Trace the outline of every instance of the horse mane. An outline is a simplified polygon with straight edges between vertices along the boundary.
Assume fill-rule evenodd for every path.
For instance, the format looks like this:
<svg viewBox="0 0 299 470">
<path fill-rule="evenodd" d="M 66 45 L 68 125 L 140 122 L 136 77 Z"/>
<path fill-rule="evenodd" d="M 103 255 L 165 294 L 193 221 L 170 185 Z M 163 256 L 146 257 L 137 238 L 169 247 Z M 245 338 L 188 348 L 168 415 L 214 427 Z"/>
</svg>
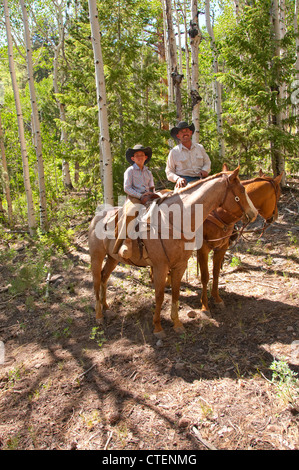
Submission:
<svg viewBox="0 0 299 470">
<path fill-rule="evenodd" d="M 191 190 L 192 190 L 193 192 L 194 188 L 199 187 L 205 183 L 218 178 L 226 174 L 230 173 L 232 172 L 221 172 L 216 174 L 215 174 L 200 180 L 190 183 L 186 186 L 177 190 L 176 192 L 172 191 L 162 196 L 158 202 L 158 206 L 159 205 L 166 200 L 170 199 L 172 197 L 179 195 L 183 195 Z"/>
<path fill-rule="evenodd" d="M 256 182 L 262 181 L 263 182 L 270 182 L 274 180 L 274 178 L 269 176 L 261 176 L 247 180 L 242 181 L 243 186 L 244 185 L 249 184 Z"/>
</svg>

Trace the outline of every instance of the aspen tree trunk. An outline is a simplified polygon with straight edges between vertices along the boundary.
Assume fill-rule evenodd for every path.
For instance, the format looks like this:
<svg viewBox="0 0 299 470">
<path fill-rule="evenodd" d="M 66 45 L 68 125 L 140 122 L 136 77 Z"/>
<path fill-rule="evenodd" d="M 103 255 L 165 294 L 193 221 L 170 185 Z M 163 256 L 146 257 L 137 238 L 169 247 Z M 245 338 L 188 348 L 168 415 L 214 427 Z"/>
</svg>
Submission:
<svg viewBox="0 0 299 470">
<path fill-rule="evenodd" d="M 1 114 L 0 116 L 0 142 L 2 167 L 3 171 L 4 185 L 4 192 L 7 203 L 8 213 L 8 220 L 10 225 L 12 225 L 13 220 L 12 205 L 10 192 L 9 179 L 5 150 L 4 141 L 3 131 L 2 127 Z"/>
<path fill-rule="evenodd" d="M 44 170 L 42 151 L 42 144 L 40 128 L 40 124 L 38 112 L 36 95 L 33 74 L 33 67 L 32 54 L 31 41 L 29 29 L 27 11 L 23 0 L 20 0 L 20 3 L 22 11 L 24 28 L 24 35 L 26 48 L 27 64 L 28 77 L 32 112 L 34 136 L 34 142 L 37 161 L 40 204 L 39 211 L 40 209 L 40 226 L 42 231 L 47 231 L 48 229 L 47 207 L 46 194 Z"/>
<path fill-rule="evenodd" d="M 281 45 L 281 42 L 284 38 L 286 33 L 285 18 L 285 0 L 273 0 L 276 5 L 277 13 L 275 17 L 275 34 L 277 42 L 276 53 L 278 57 L 283 58 L 284 51 Z M 281 83 L 279 87 L 279 98 L 281 101 L 286 100 L 286 93 L 287 95 L 286 87 L 286 83 Z M 284 125 L 283 121 L 286 117 L 285 111 L 281 109 L 280 116 L 280 125 L 283 130 Z"/>
<path fill-rule="evenodd" d="M 187 15 L 186 0 L 184 0 L 184 4 L 182 14 L 183 12 L 184 25 L 185 35 L 184 33 L 185 39 L 185 48 L 186 68 L 186 75 L 187 87 L 188 95 L 190 94 L 191 90 L 191 81 L 190 64 L 189 51 L 188 40 L 187 21 Z"/>
<path fill-rule="evenodd" d="M 294 30 L 296 37 L 295 43 L 296 51 L 295 73 L 295 77 L 296 79 L 294 82 L 293 87 L 294 91 L 292 94 L 292 100 L 294 108 L 296 119 L 296 130 L 298 134 L 299 132 L 299 90 L 299 35 L 298 25 L 299 5 L 299 0 L 295 0 L 294 23 Z"/>
<path fill-rule="evenodd" d="M 163 31 L 164 43 L 165 57 L 167 69 L 167 73 L 168 95 L 168 105 L 169 105 L 174 102 L 174 96 L 173 83 L 171 77 L 171 67 L 169 55 L 169 46 L 167 38 L 167 28 L 166 7 L 165 0 L 161 0 L 162 4 L 163 14 Z"/>
<path fill-rule="evenodd" d="M 179 66 L 179 73 L 182 74 L 183 74 L 183 68 L 182 61 L 183 63 L 182 56 L 182 47 L 181 40 L 180 21 L 178 8 L 176 4 L 176 1 L 174 0 L 174 6 L 176 18 L 176 22 L 178 41 L 178 48 Z"/>
<path fill-rule="evenodd" d="M 216 103 L 217 123 L 217 129 L 219 141 L 219 154 L 220 160 L 223 160 L 225 155 L 225 147 L 223 133 L 222 110 L 222 94 L 221 85 L 215 77 L 215 86 L 216 94 L 215 99 Z M 215 41 L 214 33 L 211 25 L 210 16 L 210 0 L 205 0 L 205 11 L 206 25 L 208 33 L 210 37 L 211 46 L 213 55 L 213 62 L 214 74 L 218 73 L 218 66 L 217 51 Z"/>
<path fill-rule="evenodd" d="M 13 49 L 8 4 L 8 0 L 3 0 L 5 19 L 8 46 L 9 64 L 11 78 L 14 95 L 17 116 L 18 124 L 19 139 L 20 143 L 23 167 L 24 184 L 27 202 L 28 223 L 30 235 L 33 235 L 37 226 L 36 221 L 31 187 L 29 173 L 28 155 L 26 147 L 23 118 L 19 93 L 14 64 Z"/>
<path fill-rule="evenodd" d="M 199 90 L 198 79 L 199 75 L 198 70 L 198 54 L 199 46 L 202 37 L 198 22 L 198 0 L 192 0 L 191 5 L 191 17 L 189 33 L 191 49 L 191 89 L 190 96 L 191 94 L 192 117 L 192 121 L 195 127 L 195 130 L 193 136 L 193 142 L 199 143 L 199 130 L 200 104 L 201 98 L 199 94 Z"/>
<path fill-rule="evenodd" d="M 240 13 L 240 0 L 234 0 L 235 5 L 235 9 L 236 19 L 237 24 L 239 23 Z"/>
<path fill-rule="evenodd" d="M 55 6 L 56 10 L 59 40 L 57 46 L 56 44 L 54 50 L 53 73 L 53 84 L 54 92 L 56 96 L 56 100 L 59 111 L 60 116 L 60 120 L 63 124 L 66 121 L 65 105 L 58 96 L 59 92 L 58 81 L 58 64 L 60 52 L 63 46 L 64 37 L 63 24 L 63 20 L 62 9 L 64 8 L 64 4 L 59 4 L 59 5 L 55 2 L 53 2 Z M 63 183 L 66 188 L 71 189 L 73 188 L 70 173 L 69 164 L 67 160 L 63 159 L 62 165 L 63 175 Z M 62 125 L 61 136 L 61 140 L 66 146 L 67 142 L 67 133 Z"/>
<path fill-rule="evenodd" d="M 272 21 L 274 29 L 275 47 L 274 55 L 280 59 L 282 58 L 283 52 L 281 45 L 281 41 L 285 34 L 285 27 L 284 18 L 285 4 L 284 0 L 273 0 Z M 280 70 L 279 68 L 277 79 L 278 80 L 277 91 L 277 103 L 280 110 L 274 115 L 272 115 L 272 124 L 276 126 L 281 130 L 283 130 L 283 121 L 285 117 L 285 113 L 281 108 L 281 104 L 285 98 L 286 88 L 285 84 L 281 83 Z M 272 170 L 275 177 L 282 172 L 285 168 L 284 156 L 281 150 L 276 143 L 271 142 L 272 158 Z M 281 181 L 281 185 L 285 186 L 285 174 Z"/>
<path fill-rule="evenodd" d="M 169 52 L 169 56 L 171 68 L 171 75 L 174 87 L 175 93 L 176 110 L 176 114 L 177 122 L 182 121 L 182 111 L 181 88 L 181 83 L 184 76 L 178 72 L 177 57 L 177 53 L 175 37 L 173 28 L 172 9 L 171 0 L 165 0 L 165 6 L 167 25 L 168 38 Z"/>
<path fill-rule="evenodd" d="M 101 46 L 101 37 L 96 0 L 88 0 L 91 31 L 91 37 L 94 55 L 95 69 L 98 110 L 98 115 L 100 134 L 99 142 L 100 148 L 100 155 L 103 171 L 103 179 L 102 181 L 104 193 L 104 203 L 113 205 L 113 179 L 112 160 L 110 143 L 108 119 L 104 70 Z"/>
<path fill-rule="evenodd" d="M 160 99 L 162 104 L 160 118 L 160 124 L 161 130 L 169 130 L 169 124 L 165 117 L 164 118 L 165 114 L 164 110 L 168 112 L 168 79 L 161 75 L 159 80 L 160 86 Z M 165 23 L 163 20 L 163 12 L 161 12 L 161 16 L 162 22 L 158 22 L 157 31 L 157 45 L 158 57 L 159 63 L 167 64 L 166 60 L 165 39 Z"/>
</svg>

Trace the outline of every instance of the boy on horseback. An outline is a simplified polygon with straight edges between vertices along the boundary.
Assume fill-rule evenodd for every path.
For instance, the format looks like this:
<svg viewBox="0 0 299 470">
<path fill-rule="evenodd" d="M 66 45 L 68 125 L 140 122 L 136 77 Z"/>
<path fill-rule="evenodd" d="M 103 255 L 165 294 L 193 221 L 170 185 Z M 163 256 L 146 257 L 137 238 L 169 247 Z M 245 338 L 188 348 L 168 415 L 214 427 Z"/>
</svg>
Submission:
<svg viewBox="0 0 299 470">
<path fill-rule="evenodd" d="M 139 204 L 147 205 L 153 200 L 160 197 L 155 192 L 154 182 L 152 173 L 145 164 L 145 162 L 149 162 L 152 156 L 152 151 L 151 147 L 144 147 L 138 143 L 133 148 L 129 148 L 126 152 L 126 158 L 131 166 L 124 172 L 124 190 L 127 195 L 127 200 L 122 209 L 122 217 L 119 219 L 117 227 L 117 238 L 114 246 L 113 253 L 118 253 L 122 258 L 127 259 L 131 257 L 132 253 L 132 242 L 127 231 L 128 225 L 136 216 L 136 205 Z"/>
</svg>

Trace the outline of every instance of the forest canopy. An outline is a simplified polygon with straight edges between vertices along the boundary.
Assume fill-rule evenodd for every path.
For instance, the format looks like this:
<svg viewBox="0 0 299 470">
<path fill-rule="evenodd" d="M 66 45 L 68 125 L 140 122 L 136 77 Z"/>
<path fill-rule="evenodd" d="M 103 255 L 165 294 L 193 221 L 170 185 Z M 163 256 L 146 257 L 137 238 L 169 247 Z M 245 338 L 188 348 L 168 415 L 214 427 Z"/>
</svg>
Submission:
<svg viewBox="0 0 299 470">
<path fill-rule="evenodd" d="M 212 173 L 220 171 L 225 161 L 233 168 L 240 164 L 242 175 L 255 175 L 260 169 L 275 176 L 284 170 L 287 178 L 299 170 L 298 153 L 299 71 L 298 0 L 216 0 L 212 1 L 154 0 L 1 0 L 0 57 L 0 138 L 1 142 L 0 189 L 0 216 L 5 223 L 29 223 L 31 229 L 47 230 L 55 212 L 60 196 L 73 188 L 83 193 L 80 204 L 91 214 L 104 199 L 104 179 L 106 151 L 100 146 L 104 131 L 109 137 L 114 203 L 123 193 L 123 175 L 126 167 L 125 150 L 139 143 L 153 147 L 153 156 L 150 165 L 158 188 L 170 187 L 165 175 L 166 156 L 174 144 L 168 131 L 180 120 L 196 123 L 196 138 L 205 148 L 212 162 Z M 107 122 L 102 121 L 95 63 L 102 66 L 106 98 Z M 97 6 L 97 26 L 100 32 L 101 65 L 95 57 L 90 9 Z M 20 97 L 18 109 L 16 95 Z"/>
</svg>

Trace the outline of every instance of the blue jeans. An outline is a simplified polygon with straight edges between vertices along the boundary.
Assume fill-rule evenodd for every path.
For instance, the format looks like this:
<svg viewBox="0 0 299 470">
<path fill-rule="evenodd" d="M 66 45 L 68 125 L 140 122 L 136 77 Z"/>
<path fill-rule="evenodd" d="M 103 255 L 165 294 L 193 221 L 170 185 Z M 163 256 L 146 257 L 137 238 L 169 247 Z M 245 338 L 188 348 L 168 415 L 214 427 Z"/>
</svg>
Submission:
<svg viewBox="0 0 299 470">
<path fill-rule="evenodd" d="M 180 176 L 180 177 L 185 179 L 187 183 L 188 183 L 200 180 L 203 179 L 199 176 L 194 177 L 190 176 Z"/>
</svg>

